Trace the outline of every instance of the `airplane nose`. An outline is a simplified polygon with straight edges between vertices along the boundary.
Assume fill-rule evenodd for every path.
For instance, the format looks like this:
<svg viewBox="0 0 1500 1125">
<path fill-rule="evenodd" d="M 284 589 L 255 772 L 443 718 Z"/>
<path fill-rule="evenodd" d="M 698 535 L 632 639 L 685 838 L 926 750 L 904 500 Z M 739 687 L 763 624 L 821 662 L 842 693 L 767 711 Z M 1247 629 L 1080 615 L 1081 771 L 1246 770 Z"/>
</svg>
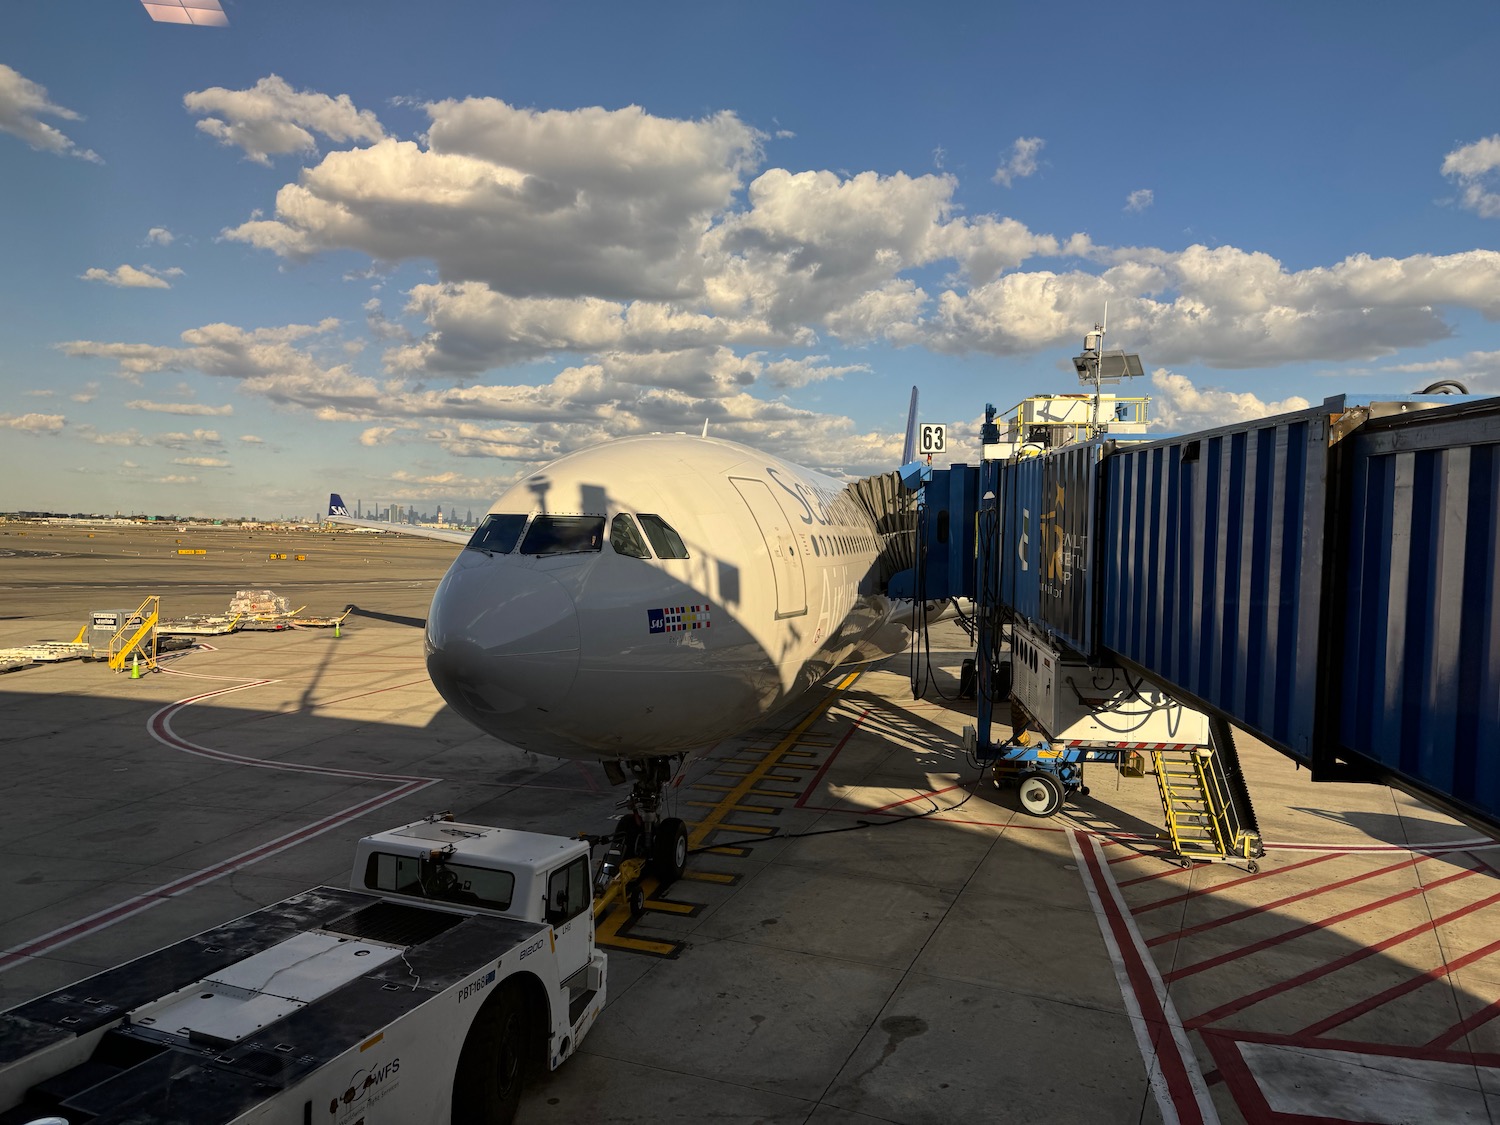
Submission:
<svg viewBox="0 0 1500 1125">
<path fill-rule="evenodd" d="M 428 672 L 443 697 L 469 720 L 503 738 L 503 717 L 534 715 L 537 710 L 549 711 L 566 697 L 578 670 L 580 636 L 575 603 L 565 586 L 547 574 L 465 551 L 438 587 L 428 618 L 426 641 Z"/>
</svg>

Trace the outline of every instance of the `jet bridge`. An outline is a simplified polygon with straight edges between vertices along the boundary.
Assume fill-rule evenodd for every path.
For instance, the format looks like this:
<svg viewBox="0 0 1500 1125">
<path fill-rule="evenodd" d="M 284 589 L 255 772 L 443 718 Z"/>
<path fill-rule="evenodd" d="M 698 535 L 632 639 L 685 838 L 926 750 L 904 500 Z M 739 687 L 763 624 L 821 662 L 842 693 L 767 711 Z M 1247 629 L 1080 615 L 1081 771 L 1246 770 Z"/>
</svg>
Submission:
<svg viewBox="0 0 1500 1125">
<path fill-rule="evenodd" d="M 990 761 L 1017 755 L 1015 739 L 995 734 L 994 709 L 1011 697 L 1011 665 L 1039 640 L 1063 661 L 1089 668 L 1114 668 L 1201 713 L 1227 734 L 1230 722 L 1310 768 L 1314 780 L 1376 780 L 1414 791 L 1488 831 L 1500 826 L 1500 398 L 1429 395 L 1379 399 L 1336 396 L 1307 410 L 1154 441 L 1101 437 L 1055 448 L 1006 446 L 990 424 L 982 463 L 931 471 L 925 484 L 915 585 L 926 598 L 972 597 L 976 604 L 978 713 L 972 749 Z"/>
</svg>

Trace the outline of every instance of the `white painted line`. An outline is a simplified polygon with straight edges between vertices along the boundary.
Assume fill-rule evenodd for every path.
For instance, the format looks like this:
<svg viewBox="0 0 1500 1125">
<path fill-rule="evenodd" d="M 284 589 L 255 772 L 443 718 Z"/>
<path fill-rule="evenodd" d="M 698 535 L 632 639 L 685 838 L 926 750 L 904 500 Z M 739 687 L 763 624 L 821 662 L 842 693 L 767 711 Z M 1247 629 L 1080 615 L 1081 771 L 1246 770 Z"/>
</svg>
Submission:
<svg viewBox="0 0 1500 1125">
<path fill-rule="evenodd" d="M 184 893 L 238 871 L 436 784 L 439 779 L 351 770 L 248 757 L 206 747 L 179 736 L 171 727 L 171 717 L 178 711 L 203 700 L 277 682 L 273 680 L 255 680 L 198 694 L 161 707 L 147 721 L 147 731 L 159 742 L 172 749 L 234 765 L 364 781 L 395 783 L 395 787 L 225 859 L 149 890 L 0 952 L 0 972 L 96 933 Z M 188 673 L 172 673 L 204 679 L 227 679 Z"/>
<path fill-rule="evenodd" d="M 1219 1119 L 1181 1020 L 1110 873 L 1097 839 L 1074 829 L 1067 834 L 1109 956 L 1158 1107 L 1166 1125 L 1218 1125 Z M 1169 1031 L 1174 1050 L 1165 1057 L 1159 1053 L 1152 1034 L 1163 1026 Z"/>
</svg>

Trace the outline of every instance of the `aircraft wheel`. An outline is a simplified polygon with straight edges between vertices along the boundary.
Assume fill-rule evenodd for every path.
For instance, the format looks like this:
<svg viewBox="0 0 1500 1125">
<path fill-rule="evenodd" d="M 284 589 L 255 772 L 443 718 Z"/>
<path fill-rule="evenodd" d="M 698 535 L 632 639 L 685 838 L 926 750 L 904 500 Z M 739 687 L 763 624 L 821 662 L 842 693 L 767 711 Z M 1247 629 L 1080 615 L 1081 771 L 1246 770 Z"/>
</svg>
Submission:
<svg viewBox="0 0 1500 1125">
<path fill-rule="evenodd" d="M 452 1125 L 480 1123 L 487 1125 L 506 1125 L 513 1120 L 526 1076 L 530 1027 L 525 1000 L 519 988 L 513 984 L 504 986 L 485 1006 L 473 1023 L 461 1052 L 454 1079 Z"/>
<path fill-rule="evenodd" d="M 1065 795 L 1063 785 L 1050 773 L 1038 771 L 1029 774 L 1021 781 L 1018 791 L 1021 811 L 1030 816 L 1043 818 L 1055 815 L 1061 807 Z"/>
<path fill-rule="evenodd" d="M 655 873 L 664 885 L 672 883 L 682 876 L 686 866 L 688 854 L 688 836 L 685 823 L 676 817 L 663 819 L 657 828 L 653 842 L 653 864 Z"/>
</svg>

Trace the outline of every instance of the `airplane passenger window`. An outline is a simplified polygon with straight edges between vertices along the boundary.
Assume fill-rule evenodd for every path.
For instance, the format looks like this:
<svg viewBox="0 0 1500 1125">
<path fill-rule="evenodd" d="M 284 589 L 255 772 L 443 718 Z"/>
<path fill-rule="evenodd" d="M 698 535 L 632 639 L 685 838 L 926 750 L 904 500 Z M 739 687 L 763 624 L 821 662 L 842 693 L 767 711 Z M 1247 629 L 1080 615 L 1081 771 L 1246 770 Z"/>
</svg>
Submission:
<svg viewBox="0 0 1500 1125">
<path fill-rule="evenodd" d="M 664 559 L 688 559 L 689 555 L 684 543 L 676 531 L 657 515 L 647 514 L 640 514 L 638 518 L 657 557 Z"/>
<path fill-rule="evenodd" d="M 487 515 L 465 546 L 493 553 L 509 553 L 513 551 L 528 517 L 522 514 L 498 513 Z"/>
<path fill-rule="evenodd" d="M 521 554 L 543 556 L 559 554 L 597 552 L 601 550 L 604 527 L 603 516 L 536 516 L 531 524 L 520 547 Z"/>
<path fill-rule="evenodd" d="M 631 516 L 626 513 L 618 513 L 611 522 L 609 538 L 614 551 L 619 554 L 642 559 L 649 559 L 651 555 L 645 541 Z"/>
</svg>

